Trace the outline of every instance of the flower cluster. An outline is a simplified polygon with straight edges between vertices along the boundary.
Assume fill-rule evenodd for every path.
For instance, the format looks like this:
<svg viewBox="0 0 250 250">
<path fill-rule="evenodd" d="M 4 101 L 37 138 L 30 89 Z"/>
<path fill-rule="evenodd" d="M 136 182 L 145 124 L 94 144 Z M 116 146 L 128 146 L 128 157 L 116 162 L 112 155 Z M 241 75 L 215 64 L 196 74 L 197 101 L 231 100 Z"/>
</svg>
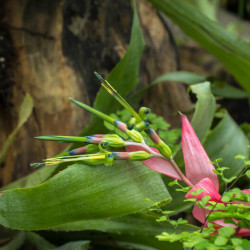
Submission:
<svg viewBox="0 0 250 250">
<path fill-rule="evenodd" d="M 115 134 L 97 134 L 83 137 L 67 136 L 45 136 L 35 137 L 38 139 L 72 143 L 79 142 L 87 145 L 70 151 L 49 159 L 46 159 L 42 165 L 47 165 L 56 164 L 64 162 L 83 162 L 89 164 L 102 164 L 109 165 L 113 164 L 114 160 L 125 160 L 140 161 L 146 166 L 158 172 L 184 182 L 192 189 L 187 193 L 186 198 L 189 199 L 195 198 L 197 201 L 201 201 L 203 197 L 209 196 L 208 202 L 215 202 L 224 204 L 219 193 L 219 181 L 215 169 L 193 129 L 189 121 L 185 115 L 180 114 L 182 121 L 182 148 L 185 165 L 185 169 L 186 175 L 184 175 L 174 161 L 171 150 L 168 146 L 157 134 L 151 127 L 149 123 L 145 122 L 145 116 L 151 111 L 144 107 L 137 113 L 119 94 L 112 86 L 97 73 L 95 73 L 100 80 L 104 88 L 129 111 L 132 117 L 128 125 L 105 114 L 85 104 L 70 98 L 73 103 L 97 116 L 127 134 L 130 139 L 126 141 Z M 250 235 L 250 229 L 238 228 L 237 223 L 225 223 L 223 218 L 212 222 L 221 227 L 226 226 L 231 226 L 235 228 L 237 235 Z M 211 211 L 195 205 L 193 210 L 193 214 L 195 218 L 206 225 L 207 216 Z M 145 142 L 141 132 L 146 132 L 147 136 L 153 141 L 155 148 L 149 147 Z M 250 194 L 250 189 L 241 191 L 243 193 Z M 194 191 L 202 189 L 202 192 L 197 195 Z M 250 206 L 249 202 L 244 204 Z"/>
</svg>

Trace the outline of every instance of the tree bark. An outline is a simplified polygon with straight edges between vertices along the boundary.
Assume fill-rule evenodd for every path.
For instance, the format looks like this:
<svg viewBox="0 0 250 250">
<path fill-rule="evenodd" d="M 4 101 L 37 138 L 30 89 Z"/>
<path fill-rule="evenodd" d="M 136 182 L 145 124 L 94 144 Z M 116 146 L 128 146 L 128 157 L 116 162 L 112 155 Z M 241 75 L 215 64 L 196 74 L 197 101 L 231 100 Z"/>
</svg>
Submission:
<svg viewBox="0 0 250 250">
<path fill-rule="evenodd" d="M 16 125 L 19 107 L 26 92 L 34 98 L 34 107 L 32 115 L 28 121 L 19 132 L 0 169 L 0 182 L 4 185 L 32 171 L 29 164 L 57 154 L 62 151 L 65 145 L 58 145 L 57 143 L 34 140 L 33 136 L 58 134 L 67 135 L 76 135 L 87 125 L 90 115 L 67 101 L 70 96 L 87 104 L 92 105 L 100 85 L 93 75 L 93 71 L 97 71 L 106 76 L 123 56 L 129 44 L 133 13 L 131 1 L 71 0 L 38 1 L 28 0 L 7 0 L 2 2 L 2 17 L 0 29 L 0 46 L 4 46 L 7 50 L 0 48 L 0 52 L 4 58 L 4 70 L 1 70 L 1 102 L 0 139 L 3 143 Z M 147 1 L 136 1 L 146 44 L 141 63 L 139 86 L 147 85 L 159 75 L 177 69 L 174 51 L 167 32 L 157 13 Z M 179 118 L 173 115 L 179 110 L 185 111 L 190 109 L 191 105 L 187 97 L 183 86 L 173 83 L 158 85 L 144 97 L 144 103 L 156 113 L 165 117 L 171 124 L 176 125 Z"/>
</svg>

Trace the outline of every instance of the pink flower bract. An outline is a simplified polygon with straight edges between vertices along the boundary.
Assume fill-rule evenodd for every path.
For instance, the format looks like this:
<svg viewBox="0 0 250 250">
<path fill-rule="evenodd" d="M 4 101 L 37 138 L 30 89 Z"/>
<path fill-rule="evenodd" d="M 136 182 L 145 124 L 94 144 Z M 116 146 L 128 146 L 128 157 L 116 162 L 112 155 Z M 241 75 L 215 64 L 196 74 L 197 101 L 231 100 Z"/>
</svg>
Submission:
<svg viewBox="0 0 250 250">
<path fill-rule="evenodd" d="M 185 165 L 186 176 L 191 183 L 196 184 L 201 180 L 205 178 L 209 178 L 213 183 L 217 191 L 219 190 L 219 183 L 217 175 L 213 172 L 214 166 L 209 162 L 211 162 L 202 145 L 194 131 L 189 121 L 185 115 L 181 115 L 182 123 L 182 146 L 183 154 Z"/>
</svg>

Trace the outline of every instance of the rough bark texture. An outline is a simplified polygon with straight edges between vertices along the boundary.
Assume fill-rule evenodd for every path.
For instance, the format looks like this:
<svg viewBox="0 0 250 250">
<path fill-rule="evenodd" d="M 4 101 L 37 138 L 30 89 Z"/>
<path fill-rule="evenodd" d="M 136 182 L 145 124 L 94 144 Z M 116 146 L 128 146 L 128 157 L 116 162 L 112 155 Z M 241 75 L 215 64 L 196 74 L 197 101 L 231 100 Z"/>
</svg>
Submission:
<svg viewBox="0 0 250 250">
<path fill-rule="evenodd" d="M 72 0 L 46 0 L 42 1 L 24 0 L 7 0 L 1 2 L 2 7 L 0 33 L 0 46 L 5 46 L 0 48 L 0 53 L 4 53 L 5 62 L 1 65 L 1 98 L 0 139 L 3 143 L 16 125 L 18 110 L 25 93 L 29 93 L 33 97 L 35 106 L 31 117 L 18 134 L 0 170 L 0 182 L 4 185 L 32 171 L 29 166 L 30 162 L 36 162 L 59 153 L 65 146 L 54 143 L 37 141 L 32 138 L 38 135 L 62 134 L 67 135 L 77 135 L 88 122 L 89 114 L 83 111 L 68 101 L 69 96 L 91 105 L 99 88 L 99 84 L 92 72 L 96 70 L 105 76 L 123 56 L 129 43 L 133 12 L 130 1 Z M 146 44 L 141 64 L 140 77 L 140 86 L 148 84 L 155 78 L 163 73 L 176 70 L 175 56 L 167 33 L 155 10 L 145 1 L 137 1 L 138 9 Z M 183 86 L 172 83 L 158 85 L 143 98 L 147 106 L 151 107 L 155 113 L 162 115 L 172 124 L 176 126 L 178 117 L 173 116 L 177 110 L 187 111 L 191 107 Z"/>
</svg>

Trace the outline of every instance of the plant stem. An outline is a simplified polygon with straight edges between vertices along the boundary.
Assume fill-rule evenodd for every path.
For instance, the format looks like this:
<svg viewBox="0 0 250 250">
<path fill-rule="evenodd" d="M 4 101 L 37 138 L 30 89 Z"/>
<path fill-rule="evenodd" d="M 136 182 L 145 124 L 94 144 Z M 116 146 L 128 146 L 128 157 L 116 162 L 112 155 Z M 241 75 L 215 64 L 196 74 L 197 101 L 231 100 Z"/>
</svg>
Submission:
<svg viewBox="0 0 250 250">
<path fill-rule="evenodd" d="M 171 165 L 175 170 L 180 177 L 183 182 L 188 186 L 193 186 L 193 185 L 186 177 L 182 172 L 175 162 L 173 158 L 172 157 L 169 161 Z"/>
<path fill-rule="evenodd" d="M 175 162 L 171 157 L 171 159 L 167 159 L 167 158 L 151 149 L 149 146 L 144 143 L 139 143 L 126 141 L 125 144 L 125 146 L 138 146 L 143 148 L 153 156 L 151 157 L 155 157 L 160 158 L 169 162 L 174 169 L 177 173 L 183 182 L 188 186 L 193 186 L 193 185 L 185 176 Z"/>
</svg>

